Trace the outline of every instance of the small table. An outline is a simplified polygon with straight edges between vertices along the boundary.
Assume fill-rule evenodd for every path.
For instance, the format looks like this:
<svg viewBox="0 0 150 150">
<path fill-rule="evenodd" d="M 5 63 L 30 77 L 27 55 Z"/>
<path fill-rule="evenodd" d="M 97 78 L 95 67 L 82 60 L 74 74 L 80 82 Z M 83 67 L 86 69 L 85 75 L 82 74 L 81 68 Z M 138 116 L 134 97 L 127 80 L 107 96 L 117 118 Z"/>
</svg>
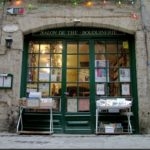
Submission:
<svg viewBox="0 0 150 150">
<path fill-rule="evenodd" d="M 133 113 L 131 111 L 131 105 L 126 105 L 128 106 L 97 106 L 96 109 L 96 134 L 98 134 L 98 126 L 99 112 L 103 110 L 115 109 L 124 110 L 126 111 L 122 113 L 120 114 L 122 115 L 126 115 L 127 116 L 128 126 L 128 133 L 132 133 L 132 127 L 130 118 L 132 114 L 133 116 Z"/>
<path fill-rule="evenodd" d="M 17 125 L 17 133 L 19 133 L 19 126 L 21 123 L 21 131 L 23 131 L 23 124 L 22 113 L 24 109 L 49 109 L 50 111 L 50 115 L 49 113 L 50 117 L 49 132 L 49 134 L 52 134 L 53 132 L 53 118 L 52 111 L 52 107 L 38 107 L 24 106 L 20 106 L 19 113 L 19 117 Z"/>
</svg>

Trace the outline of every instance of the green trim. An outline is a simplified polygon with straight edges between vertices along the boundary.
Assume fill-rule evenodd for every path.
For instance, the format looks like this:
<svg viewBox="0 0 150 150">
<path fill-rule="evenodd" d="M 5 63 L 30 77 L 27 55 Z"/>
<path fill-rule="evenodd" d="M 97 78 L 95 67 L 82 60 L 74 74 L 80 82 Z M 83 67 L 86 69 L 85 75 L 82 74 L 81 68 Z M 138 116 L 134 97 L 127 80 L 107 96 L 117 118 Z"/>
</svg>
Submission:
<svg viewBox="0 0 150 150">
<path fill-rule="evenodd" d="M 129 60 L 131 60 L 132 72 L 131 76 L 132 80 L 132 87 L 131 91 L 132 89 L 133 105 L 132 109 L 133 108 L 134 119 L 133 123 L 134 122 L 135 131 L 134 131 L 137 135 L 139 132 L 139 121 L 138 117 L 139 119 L 138 112 L 138 108 L 139 110 L 138 105 L 138 98 L 137 83 L 137 79 L 136 64 L 136 59 L 135 50 L 135 46 L 134 42 L 135 44 L 135 39 L 131 38 L 129 40 L 131 55 L 130 58 L 133 58 Z"/>
<path fill-rule="evenodd" d="M 29 42 L 28 39 L 27 41 L 25 37 L 24 47 L 22 59 L 22 67 L 21 76 L 22 74 L 21 79 L 21 86 L 20 84 L 21 88 L 20 93 L 20 97 L 26 97 L 26 89 L 27 79 L 26 81 L 27 75 L 27 67 L 28 53 L 28 48 Z"/>
<path fill-rule="evenodd" d="M 59 40 L 63 41 L 63 45 L 62 56 L 63 60 L 62 69 L 62 80 L 61 85 L 62 83 L 61 104 L 61 112 L 56 112 L 61 116 L 57 117 L 55 111 L 54 114 L 55 118 L 54 123 L 54 128 L 56 128 L 57 132 L 65 133 L 69 132 L 70 133 L 71 132 L 71 128 L 75 128 L 76 126 L 72 124 L 74 123 L 78 123 L 82 121 L 85 122 L 83 123 L 88 122 L 88 127 L 86 123 L 84 130 L 84 131 L 81 124 L 81 128 L 74 129 L 74 133 L 77 130 L 82 133 L 82 131 L 85 133 L 87 129 L 88 134 L 90 129 L 92 130 L 89 132 L 95 133 L 95 110 L 96 108 L 95 103 L 95 99 L 97 98 L 95 94 L 95 66 L 94 62 L 95 58 L 94 46 L 96 40 L 108 42 L 109 41 L 119 41 L 128 40 L 129 44 L 130 61 L 131 65 L 130 64 L 131 74 L 131 91 L 133 99 L 133 111 L 134 115 L 133 119 L 132 119 L 134 123 L 135 133 L 139 133 L 138 112 L 138 105 L 137 88 L 136 90 L 137 85 L 136 70 L 135 47 L 135 40 L 133 35 L 131 35 L 117 31 L 107 29 L 97 28 L 82 27 L 78 28 L 79 27 L 69 28 L 71 27 L 67 28 L 63 28 L 57 29 L 45 30 L 45 34 L 47 32 L 52 33 L 50 34 L 40 35 L 41 31 L 39 32 L 30 34 L 25 36 L 24 45 L 23 57 L 22 62 L 22 70 L 21 85 L 21 89 L 20 96 L 22 97 L 26 96 L 26 85 L 27 71 L 27 67 L 28 49 L 29 41 L 52 41 Z M 90 94 L 91 92 L 90 99 L 90 112 L 86 113 L 85 114 L 81 112 L 75 113 L 70 113 L 66 112 L 66 108 L 67 104 L 66 97 L 64 93 L 66 88 L 66 66 L 67 53 L 66 51 L 67 47 L 67 43 L 70 41 L 88 41 L 89 45 L 90 52 L 89 56 L 90 64 L 89 68 L 90 78 Z M 72 126 L 66 126 L 71 122 Z M 87 120 L 82 120 L 85 116 Z M 70 115 L 71 117 L 67 116 Z M 83 33 L 84 30 L 84 35 Z"/>
</svg>

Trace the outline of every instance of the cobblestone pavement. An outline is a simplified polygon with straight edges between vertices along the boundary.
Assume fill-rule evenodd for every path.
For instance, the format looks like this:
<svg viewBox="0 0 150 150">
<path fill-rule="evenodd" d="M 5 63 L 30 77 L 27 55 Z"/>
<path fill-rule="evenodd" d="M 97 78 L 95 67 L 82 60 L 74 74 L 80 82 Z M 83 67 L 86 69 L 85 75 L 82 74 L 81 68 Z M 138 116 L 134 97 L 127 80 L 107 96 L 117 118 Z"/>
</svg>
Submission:
<svg viewBox="0 0 150 150">
<path fill-rule="evenodd" d="M 150 134 L 140 135 L 73 135 L 63 134 L 43 135 L 26 135 L 24 134 L 20 135 L 13 133 L 0 132 L 0 149 L 91 149 L 119 149 L 150 149 Z"/>
</svg>

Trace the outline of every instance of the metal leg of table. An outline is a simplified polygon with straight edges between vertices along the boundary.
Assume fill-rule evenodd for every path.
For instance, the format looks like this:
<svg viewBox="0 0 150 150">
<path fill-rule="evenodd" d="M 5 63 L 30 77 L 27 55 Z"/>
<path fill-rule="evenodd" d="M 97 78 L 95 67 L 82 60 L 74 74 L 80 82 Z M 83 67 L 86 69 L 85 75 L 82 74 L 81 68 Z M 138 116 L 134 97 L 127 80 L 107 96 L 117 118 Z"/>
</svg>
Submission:
<svg viewBox="0 0 150 150">
<path fill-rule="evenodd" d="M 23 128 L 22 115 L 23 108 L 21 106 L 20 108 L 19 111 L 20 109 L 19 114 L 20 112 L 19 117 L 17 125 L 17 134 L 19 131 L 19 126 L 21 121 L 21 131 Z"/>
<path fill-rule="evenodd" d="M 96 109 L 96 135 L 98 132 L 98 109 Z"/>
<path fill-rule="evenodd" d="M 50 134 L 53 133 L 53 118 L 52 113 L 52 109 L 50 109 Z"/>
<path fill-rule="evenodd" d="M 132 127 L 130 118 L 132 114 L 130 111 L 128 114 L 127 112 L 128 125 L 128 132 L 131 133 L 132 133 Z"/>
</svg>

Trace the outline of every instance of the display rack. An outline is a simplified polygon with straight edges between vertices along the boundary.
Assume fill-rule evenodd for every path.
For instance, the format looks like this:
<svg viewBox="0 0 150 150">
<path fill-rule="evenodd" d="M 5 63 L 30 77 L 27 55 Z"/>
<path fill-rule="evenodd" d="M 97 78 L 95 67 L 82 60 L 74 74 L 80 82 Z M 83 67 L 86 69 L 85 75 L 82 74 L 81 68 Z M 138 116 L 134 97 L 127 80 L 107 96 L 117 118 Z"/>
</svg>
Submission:
<svg viewBox="0 0 150 150">
<path fill-rule="evenodd" d="M 98 100 L 96 103 L 96 134 L 132 134 L 133 131 L 131 123 L 131 116 L 134 114 L 131 112 L 132 101 L 130 101 L 131 103 L 125 104 L 124 102 L 123 104 L 119 103 L 114 99 L 112 99 L 113 102 L 111 104 L 107 105 L 103 103 L 105 103 L 105 101 L 111 101 L 111 99 L 106 99 L 106 100 L 102 100 L 103 104 L 98 104 Z M 111 117 L 113 116 L 116 117 L 124 116 L 122 115 L 126 116 L 127 124 L 127 130 L 125 133 L 124 128 L 121 124 L 122 123 L 111 123 L 110 118 Z M 102 116 L 104 116 L 106 120 L 106 116 L 107 116 L 109 124 L 103 124 L 103 121 Z M 113 103 L 114 102 L 115 102 L 114 106 Z M 122 121 L 120 120 L 119 120 L 120 122 Z M 99 101 L 100 103 L 100 100 Z"/>
<path fill-rule="evenodd" d="M 38 99 L 26 100 L 24 107 L 23 105 L 19 106 L 19 117 L 17 125 L 17 133 L 35 133 L 46 134 L 44 133 L 52 134 L 53 132 L 53 115 L 52 106 L 52 100 L 51 99 L 41 98 L 41 99 L 39 102 Z M 44 120 L 42 121 L 42 119 L 45 119 L 45 117 L 39 118 L 38 117 L 38 113 L 36 112 L 46 112 L 46 116 L 47 116 L 46 118 L 46 122 L 49 122 L 49 131 L 45 131 L 38 129 L 40 130 L 35 130 L 33 126 L 33 131 L 32 129 L 29 130 L 25 129 L 24 125 L 25 121 L 23 117 L 24 115 L 24 111 L 27 111 L 28 113 L 27 119 L 25 119 L 29 121 L 30 122 L 34 121 L 33 122 L 32 126 L 39 124 L 40 124 L 40 120 L 42 122 L 44 123 L 45 122 Z M 33 117 L 33 120 L 31 120 L 30 117 L 32 115 L 36 117 Z M 36 121 L 35 123 L 35 119 L 37 119 Z M 42 114 L 43 116 L 43 113 L 39 113 Z M 47 114 L 48 113 L 49 111 L 49 114 Z M 51 100 L 50 102 L 49 100 L 50 100 Z M 29 109 L 29 113 L 28 111 Z M 28 127 L 30 128 L 30 126 Z"/>
</svg>

